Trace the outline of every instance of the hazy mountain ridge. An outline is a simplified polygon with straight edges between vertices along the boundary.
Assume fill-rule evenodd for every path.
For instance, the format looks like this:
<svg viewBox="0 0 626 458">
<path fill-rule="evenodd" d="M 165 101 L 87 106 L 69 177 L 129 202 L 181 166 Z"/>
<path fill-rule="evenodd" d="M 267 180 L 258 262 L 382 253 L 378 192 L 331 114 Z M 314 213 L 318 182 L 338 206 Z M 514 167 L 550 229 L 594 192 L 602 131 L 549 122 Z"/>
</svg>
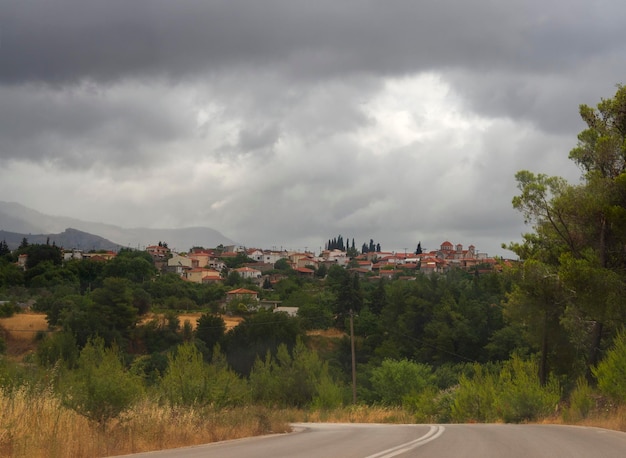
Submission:
<svg viewBox="0 0 626 458">
<path fill-rule="evenodd" d="M 57 234 L 28 234 L 12 232 L 0 230 L 0 240 L 6 241 L 10 249 L 17 249 L 25 237 L 29 244 L 42 244 L 49 243 L 65 249 L 79 249 L 84 251 L 97 250 L 109 250 L 116 251 L 123 247 L 118 244 L 114 243 L 102 237 L 74 229 L 69 228 L 62 232 Z"/>
<path fill-rule="evenodd" d="M 68 217 L 47 215 L 31 209 L 18 203 L 0 201 L 0 237 L 4 237 L 3 233 L 20 235 L 19 240 L 26 236 L 31 243 L 38 243 L 32 237 L 43 237 L 43 244 L 47 236 L 58 245 L 67 248 L 80 248 L 86 250 L 111 248 L 94 248 L 90 245 L 99 244 L 98 238 L 104 239 L 115 246 L 138 248 L 142 249 L 146 246 L 162 241 L 167 243 L 170 248 L 179 251 L 186 251 L 193 246 L 213 247 L 220 244 L 231 245 L 236 243 L 214 229 L 205 227 L 194 227 L 175 229 L 123 228 L 118 226 L 102 223 L 84 221 Z M 77 235 L 73 231 L 85 233 L 97 238 L 92 240 L 88 238 L 76 239 L 81 246 L 69 246 L 65 243 L 61 244 L 58 240 L 72 241 L 71 237 Z M 7 237 L 6 242 L 12 246 Z"/>
</svg>

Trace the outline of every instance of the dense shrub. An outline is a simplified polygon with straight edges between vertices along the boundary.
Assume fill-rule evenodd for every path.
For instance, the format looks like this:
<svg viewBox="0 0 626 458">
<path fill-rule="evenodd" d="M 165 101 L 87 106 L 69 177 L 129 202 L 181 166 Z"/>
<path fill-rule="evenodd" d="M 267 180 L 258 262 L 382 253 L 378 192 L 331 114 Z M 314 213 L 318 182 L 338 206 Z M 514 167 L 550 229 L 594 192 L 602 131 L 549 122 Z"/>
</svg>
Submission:
<svg viewBox="0 0 626 458">
<path fill-rule="evenodd" d="M 598 382 L 598 387 L 603 394 L 619 402 L 626 402 L 626 333 L 621 333 L 614 339 L 613 346 L 607 353 L 605 357 L 592 371 Z"/>
<path fill-rule="evenodd" d="M 427 387 L 434 386 L 435 382 L 434 376 L 430 367 L 426 365 L 409 361 L 405 359 L 399 360 L 385 359 L 380 366 L 372 370 L 371 381 L 373 389 L 379 400 L 385 404 L 392 405 L 401 405 L 405 397 L 410 395 L 415 396 L 423 392 Z"/>
<path fill-rule="evenodd" d="M 143 391 L 143 385 L 140 378 L 126 370 L 122 362 L 120 352 L 115 348 L 105 348 L 103 339 L 98 338 L 89 341 L 80 353 L 77 369 L 66 373 L 62 380 L 62 388 L 65 404 L 89 419 L 103 425 L 108 421 L 129 409 L 139 398 Z"/>
<path fill-rule="evenodd" d="M 594 406 L 593 393 L 592 389 L 587 381 L 584 377 L 578 379 L 576 387 L 570 395 L 569 401 L 569 405 L 563 412 L 563 418 L 568 422 L 576 422 L 586 418 L 593 407 Z"/>
<path fill-rule="evenodd" d="M 331 408 L 340 406 L 343 402 L 343 390 L 332 379 L 328 370 L 328 364 L 320 359 L 317 353 L 307 348 L 299 338 L 291 354 L 286 345 L 280 345 L 275 358 L 268 350 L 265 359 L 258 358 L 255 363 L 250 376 L 250 381 L 253 399 L 258 402 L 268 405 L 293 406 L 301 407 L 310 405 L 314 405 L 321 408 Z"/>
<path fill-rule="evenodd" d="M 500 421 L 511 422 L 517 422 L 530 421 L 549 414 L 554 411 L 560 399 L 560 386 L 555 380 L 551 380 L 544 387 L 539 382 L 537 366 L 533 361 L 525 361 L 518 357 L 514 357 L 505 363 L 499 372 L 489 372 L 482 366 L 476 364 L 474 376 L 462 375 L 451 409 L 451 417 L 454 421 L 465 422 L 469 421 L 488 422 Z"/>
<path fill-rule="evenodd" d="M 168 359 L 168 366 L 160 382 L 160 389 L 162 398 L 171 405 L 194 406 L 202 406 L 211 405 L 217 407 L 242 404 L 248 400 L 248 390 L 246 381 L 241 379 L 232 371 L 228 367 L 223 356 L 219 352 L 219 347 L 213 357 L 213 363 L 209 365 L 204 362 L 201 352 L 191 343 L 185 343 L 178 346 L 175 352 Z"/>
</svg>

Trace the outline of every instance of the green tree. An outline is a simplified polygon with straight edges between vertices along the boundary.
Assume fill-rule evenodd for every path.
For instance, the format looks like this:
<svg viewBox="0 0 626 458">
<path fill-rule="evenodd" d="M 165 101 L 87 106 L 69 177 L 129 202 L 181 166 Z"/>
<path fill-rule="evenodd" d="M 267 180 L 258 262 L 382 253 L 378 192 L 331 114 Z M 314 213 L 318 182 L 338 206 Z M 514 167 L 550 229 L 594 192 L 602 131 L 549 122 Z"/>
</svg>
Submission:
<svg viewBox="0 0 626 458">
<path fill-rule="evenodd" d="M 316 353 L 305 346 L 300 338 L 290 353 L 286 345 L 280 344 L 274 357 L 269 351 L 265 356 L 265 360 L 258 357 L 250 374 L 250 382 L 252 389 L 252 396 L 255 401 L 270 405 L 293 406 L 302 407 L 314 404 L 323 407 L 338 407 L 343 401 L 342 389 L 331 379 L 327 363 L 323 362 Z"/>
<path fill-rule="evenodd" d="M 227 332 L 225 340 L 225 349 L 228 361 L 234 370 L 243 375 L 248 375 L 257 357 L 262 357 L 268 352 L 275 354 L 280 344 L 285 344 L 290 350 L 295 344 L 298 336 L 303 335 L 300 320 L 289 316 L 285 313 L 276 313 L 262 309 L 256 313 L 247 317 L 238 325 Z"/>
<path fill-rule="evenodd" d="M 126 250 L 119 251 L 118 255 L 106 263 L 103 269 L 102 276 L 105 278 L 111 277 L 124 278 L 135 283 L 142 283 L 151 279 L 155 276 L 156 272 L 152 259 L 148 253 L 141 251 Z"/>
<path fill-rule="evenodd" d="M 202 314 L 197 321 L 197 325 L 195 331 L 195 337 L 203 342 L 208 349 L 212 350 L 217 345 L 222 345 L 224 341 L 224 337 L 226 332 L 226 325 L 222 317 L 211 314 Z"/>
<path fill-rule="evenodd" d="M 563 347 L 563 344 L 567 345 L 567 337 L 566 332 L 561 323 L 561 319 L 570 300 L 571 293 L 565 289 L 563 283 L 559 278 L 555 268 L 535 260 L 529 259 L 520 266 L 517 281 L 505 304 L 505 313 L 509 321 L 515 323 L 523 323 L 523 328 L 527 337 L 539 351 L 540 357 L 538 366 L 540 383 L 547 384 L 551 363 L 560 363 L 564 370 L 571 372 L 575 365 Z"/>
<path fill-rule="evenodd" d="M 62 262 L 62 251 L 54 245 L 44 244 L 32 244 L 34 245 L 29 245 L 18 251 L 28 255 L 26 263 L 26 268 L 31 269 L 38 265 L 39 263 L 48 261 L 55 265 L 60 265 Z"/>
<path fill-rule="evenodd" d="M 5 257 L 0 257 L 0 288 L 7 287 L 16 286 L 20 286 L 24 285 L 24 274 L 23 270 L 19 268 L 16 264 L 9 262 Z"/>
<path fill-rule="evenodd" d="M 1 242 L 0 240 L 0 257 L 2 257 L 11 253 L 11 252 L 5 239 L 4 238 Z"/>
<path fill-rule="evenodd" d="M 426 365 L 413 362 L 405 359 L 399 360 L 385 359 L 380 366 L 373 369 L 371 375 L 371 383 L 376 394 L 379 400 L 384 403 L 390 405 L 401 405 L 404 398 L 408 396 L 414 396 L 419 394 L 427 388 L 435 385 L 435 378 L 430 367 Z"/>
<path fill-rule="evenodd" d="M 103 283 L 103 286 L 93 291 L 91 295 L 94 310 L 102 321 L 103 325 L 108 328 L 113 333 L 119 333 L 122 337 L 127 337 L 130 330 L 135 327 L 138 320 L 138 309 L 134 306 L 134 302 L 132 285 L 130 281 L 122 278 L 106 278 Z"/>
<path fill-rule="evenodd" d="M 578 330 L 570 327 L 572 337 L 589 329 L 587 341 L 587 367 L 594 367 L 608 337 L 614 334 L 625 316 L 625 309 L 615 298 L 622 294 L 626 286 L 625 271 L 626 259 L 623 255 L 623 247 L 626 242 L 626 131 L 624 127 L 626 108 L 626 88 L 619 86 L 614 98 L 601 101 L 595 109 L 581 104 L 580 113 L 587 126 L 578 136 L 578 144 L 570 153 L 570 157 L 583 171 L 583 181 L 577 185 L 569 185 L 561 178 L 536 175 L 526 171 L 519 172 L 516 177 L 521 194 L 513 199 L 513 205 L 523 213 L 527 221 L 533 224 L 534 232 L 524 235 L 523 243 L 510 246 L 524 259 L 535 259 L 557 268 L 559 277 L 574 294 L 568 313 L 579 320 L 569 320 L 569 326 L 578 326 Z M 588 294 L 594 290 L 599 294 Z"/>
<path fill-rule="evenodd" d="M 107 422 L 130 408 L 140 397 L 143 391 L 143 385 L 140 378 L 125 369 L 119 351 L 115 348 L 106 348 L 103 339 L 95 339 L 89 341 L 80 353 L 77 369 L 66 374 L 62 381 L 65 395 L 64 400 L 65 404 L 91 420 L 97 422 L 105 428 Z"/>
<path fill-rule="evenodd" d="M 626 402 L 626 335 L 623 331 L 615 337 L 613 345 L 604 358 L 593 370 L 593 374 L 597 380 L 598 386 L 601 392 L 617 402 L 622 403 Z"/>
<path fill-rule="evenodd" d="M 191 343 L 183 343 L 177 347 L 176 351 L 168 357 L 168 366 L 160 382 L 160 389 L 165 400 L 172 405 L 195 406 L 212 405 L 218 408 L 246 403 L 249 394 L 246 382 L 238 377 L 228 368 L 224 359 L 217 348 L 213 358 L 214 363 L 210 365 L 204 363 L 201 352 Z"/>
</svg>

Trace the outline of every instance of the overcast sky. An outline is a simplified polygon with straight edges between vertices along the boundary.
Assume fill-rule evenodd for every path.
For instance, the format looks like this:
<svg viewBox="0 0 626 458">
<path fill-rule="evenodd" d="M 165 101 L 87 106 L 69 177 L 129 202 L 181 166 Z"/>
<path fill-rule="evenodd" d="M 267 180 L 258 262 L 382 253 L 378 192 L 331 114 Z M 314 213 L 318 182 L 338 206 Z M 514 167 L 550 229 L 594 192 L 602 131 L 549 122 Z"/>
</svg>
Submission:
<svg viewBox="0 0 626 458">
<path fill-rule="evenodd" d="M 44 213 L 132 227 L 170 228 L 206 225 L 247 246 L 319 250 L 327 240 L 340 234 L 360 245 L 372 238 L 386 250 L 413 251 L 418 243 L 431 250 L 446 240 L 476 247 L 480 252 L 515 257 L 499 245 L 518 240 L 527 227 L 510 203 L 517 190 L 513 174 L 522 169 L 562 176 L 575 183 L 581 173 L 567 157 L 584 125 L 578 114 L 579 103 L 593 105 L 615 94 L 617 83 L 626 83 L 626 1 L 455 0 L 175 0 L 0 0 L 0 200 L 17 202 Z"/>
</svg>

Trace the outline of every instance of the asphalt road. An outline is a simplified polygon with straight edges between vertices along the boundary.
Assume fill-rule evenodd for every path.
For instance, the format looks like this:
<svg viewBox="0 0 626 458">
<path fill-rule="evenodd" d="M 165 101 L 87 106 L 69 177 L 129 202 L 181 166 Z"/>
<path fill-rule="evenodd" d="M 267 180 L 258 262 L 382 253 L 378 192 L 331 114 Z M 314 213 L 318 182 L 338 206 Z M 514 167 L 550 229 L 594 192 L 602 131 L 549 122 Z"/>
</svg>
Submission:
<svg viewBox="0 0 626 458">
<path fill-rule="evenodd" d="M 403 457 L 441 458 L 445 457 L 464 458 L 540 458 L 626 458 L 626 433 L 594 428 L 553 425 L 410 425 L 366 424 L 324 424 L 302 423 L 293 425 L 295 433 L 250 438 L 157 452 L 137 454 L 132 457 L 169 458 L 284 458 L 380 458 Z"/>
</svg>

